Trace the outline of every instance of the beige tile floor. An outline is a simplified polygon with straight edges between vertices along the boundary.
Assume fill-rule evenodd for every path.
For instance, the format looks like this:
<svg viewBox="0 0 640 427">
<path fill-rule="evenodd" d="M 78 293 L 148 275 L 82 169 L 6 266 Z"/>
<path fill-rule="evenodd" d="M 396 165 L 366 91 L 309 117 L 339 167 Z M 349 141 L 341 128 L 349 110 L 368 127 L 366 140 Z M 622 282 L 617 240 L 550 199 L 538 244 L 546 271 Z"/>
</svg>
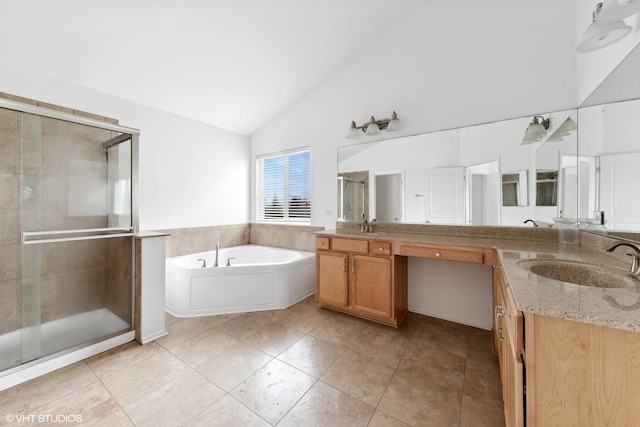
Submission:
<svg viewBox="0 0 640 427">
<path fill-rule="evenodd" d="M 0 424 L 6 424 L 6 415 L 30 415 L 35 426 L 44 417 L 81 417 L 83 425 L 110 426 L 376 426 L 504 426 L 497 358 L 492 353 L 490 332 L 412 313 L 399 330 L 320 308 L 311 297 L 285 310 L 182 319 L 167 315 L 168 336 L 144 346 L 130 343 L 0 393 Z"/>
</svg>

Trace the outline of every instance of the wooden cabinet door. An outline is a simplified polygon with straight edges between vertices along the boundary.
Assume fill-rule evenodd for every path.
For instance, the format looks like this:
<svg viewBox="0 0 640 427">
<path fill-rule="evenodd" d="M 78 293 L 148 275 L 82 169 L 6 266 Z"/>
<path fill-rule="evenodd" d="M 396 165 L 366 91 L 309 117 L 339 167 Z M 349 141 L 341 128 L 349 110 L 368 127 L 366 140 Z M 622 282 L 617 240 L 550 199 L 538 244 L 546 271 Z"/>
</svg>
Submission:
<svg viewBox="0 0 640 427">
<path fill-rule="evenodd" d="M 348 255 L 344 253 L 318 251 L 316 257 L 317 264 L 316 267 L 316 298 L 319 302 L 342 307 L 347 307 L 348 303 Z"/>
<path fill-rule="evenodd" d="M 520 355 L 515 351 L 510 334 L 506 333 L 504 337 L 503 347 L 504 361 L 504 380 L 503 387 L 504 391 L 505 423 L 506 427 L 520 427 L 524 425 L 524 400 L 523 377 L 523 364 L 520 359 Z"/>
<path fill-rule="evenodd" d="M 505 419 L 505 426 L 510 427 L 519 427 L 524 425 L 524 387 L 523 372 L 524 366 L 521 360 L 517 334 L 518 314 L 514 305 L 510 300 L 510 292 L 503 270 L 497 267 L 494 271 L 494 296 L 495 312 L 494 321 L 495 343 L 499 358 Z"/>
<path fill-rule="evenodd" d="M 351 281 L 350 304 L 353 309 L 367 315 L 391 319 L 392 313 L 391 259 L 387 258 L 382 258 L 358 255 L 353 255 L 351 261 Z"/>
<path fill-rule="evenodd" d="M 504 342 L 505 338 L 504 319 L 504 304 L 505 304 L 499 276 L 494 271 L 494 341 L 495 349 L 498 354 L 503 395 L 503 401 L 506 401 L 505 395 L 506 391 L 505 389 L 506 381 L 505 377 L 506 365 L 505 356 L 506 358 L 506 347 Z"/>
</svg>

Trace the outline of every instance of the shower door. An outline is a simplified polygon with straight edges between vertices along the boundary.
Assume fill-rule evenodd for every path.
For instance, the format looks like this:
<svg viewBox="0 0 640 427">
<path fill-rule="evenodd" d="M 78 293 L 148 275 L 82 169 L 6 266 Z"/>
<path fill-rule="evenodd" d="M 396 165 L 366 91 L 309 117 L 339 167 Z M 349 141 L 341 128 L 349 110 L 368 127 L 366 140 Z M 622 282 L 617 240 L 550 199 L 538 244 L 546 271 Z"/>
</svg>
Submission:
<svg viewBox="0 0 640 427">
<path fill-rule="evenodd" d="M 132 142 L 138 136 L 94 125 L 89 121 L 79 123 L 13 110 L 17 138 L 16 199 L 18 234 L 16 250 L 18 268 L 16 272 L 17 304 L 14 326 L 5 324 L 0 334 L 0 372 L 58 353 L 94 343 L 131 330 L 133 326 L 133 285 Z"/>
</svg>

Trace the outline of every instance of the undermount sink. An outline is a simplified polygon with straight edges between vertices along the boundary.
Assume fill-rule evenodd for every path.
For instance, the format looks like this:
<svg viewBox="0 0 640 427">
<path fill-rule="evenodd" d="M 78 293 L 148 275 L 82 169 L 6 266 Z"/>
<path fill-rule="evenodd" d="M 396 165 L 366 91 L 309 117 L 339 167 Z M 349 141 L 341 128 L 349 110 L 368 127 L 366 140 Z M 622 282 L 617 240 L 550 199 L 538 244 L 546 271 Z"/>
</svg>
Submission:
<svg viewBox="0 0 640 427">
<path fill-rule="evenodd" d="M 632 278 L 623 270 L 605 266 L 570 260 L 548 259 L 531 259 L 518 261 L 518 265 L 536 275 L 555 280 L 586 286 L 604 288 L 616 288 L 635 287 L 638 282 Z"/>
</svg>

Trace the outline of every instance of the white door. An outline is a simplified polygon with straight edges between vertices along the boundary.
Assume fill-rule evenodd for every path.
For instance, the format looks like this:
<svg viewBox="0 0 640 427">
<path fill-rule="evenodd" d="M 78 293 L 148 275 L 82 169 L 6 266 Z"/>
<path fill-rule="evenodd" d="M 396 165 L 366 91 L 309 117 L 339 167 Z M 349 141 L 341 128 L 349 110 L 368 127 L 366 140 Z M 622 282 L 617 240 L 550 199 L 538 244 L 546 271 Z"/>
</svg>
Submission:
<svg viewBox="0 0 640 427">
<path fill-rule="evenodd" d="M 463 167 L 451 167 L 425 170 L 425 188 L 424 203 L 425 221 L 434 223 L 445 224 L 464 224 L 465 219 L 464 186 L 465 172 Z"/>
<path fill-rule="evenodd" d="M 629 197 L 630 194 L 637 194 L 638 174 L 640 167 L 640 153 L 627 153 L 623 154 L 602 155 L 600 162 L 600 207 L 604 212 L 606 224 L 606 228 L 616 230 L 640 230 L 640 197 Z"/>
<path fill-rule="evenodd" d="M 500 225 L 501 191 L 501 177 L 499 171 L 499 161 L 493 161 L 473 166 L 467 167 L 468 205 L 470 208 L 467 214 L 469 224 L 478 225 Z"/>
</svg>

